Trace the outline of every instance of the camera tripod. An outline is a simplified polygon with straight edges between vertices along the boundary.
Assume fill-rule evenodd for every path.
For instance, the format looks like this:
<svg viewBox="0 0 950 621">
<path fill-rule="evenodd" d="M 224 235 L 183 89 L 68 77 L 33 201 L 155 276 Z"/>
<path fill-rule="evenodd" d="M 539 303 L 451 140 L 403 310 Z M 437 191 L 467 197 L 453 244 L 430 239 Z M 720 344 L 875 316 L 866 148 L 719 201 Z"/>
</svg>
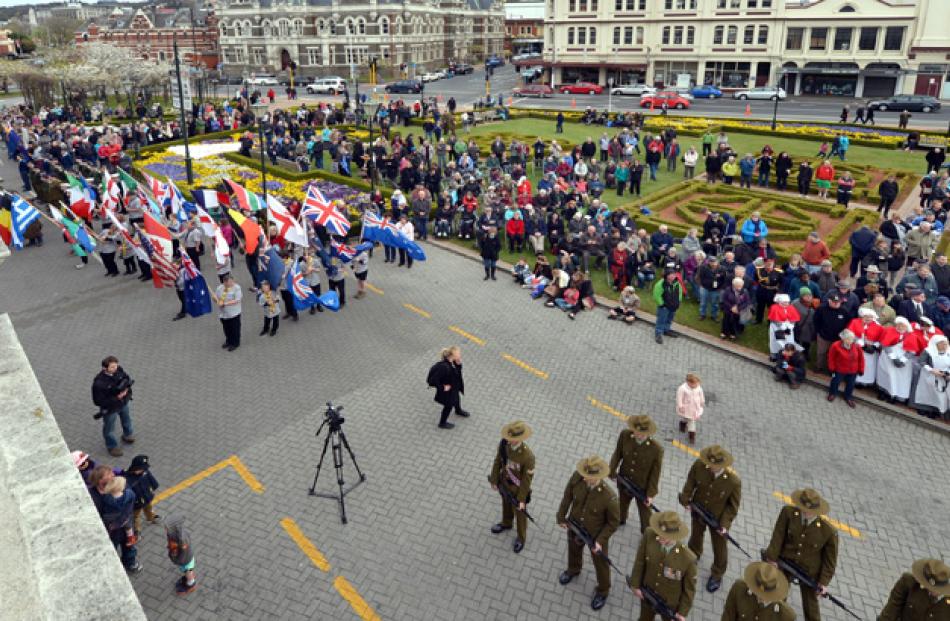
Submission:
<svg viewBox="0 0 950 621">
<path fill-rule="evenodd" d="M 338 500 L 342 523 L 346 524 L 347 520 L 344 497 L 361 483 L 366 481 L 366 477 L 360 469 L 342 428 L 344 420 L 338 413 L 342 410 L 342 406 L 335 408 L 328 402 L 324 420 L 314 436 L 319 437 L 325 426 L 329 429 L 324 443 L 322 452 L 310 490 L 309 495 Z M 316 491 L 317 483 L 327 451 L 328 447 L 332 448 L 332 452 L 339 493 L 322 493 Z M 343 448 L 345 448 L 356 471 L 360 479 L 348 487 L 344 487 L 343 468 Z"/>
</svg>

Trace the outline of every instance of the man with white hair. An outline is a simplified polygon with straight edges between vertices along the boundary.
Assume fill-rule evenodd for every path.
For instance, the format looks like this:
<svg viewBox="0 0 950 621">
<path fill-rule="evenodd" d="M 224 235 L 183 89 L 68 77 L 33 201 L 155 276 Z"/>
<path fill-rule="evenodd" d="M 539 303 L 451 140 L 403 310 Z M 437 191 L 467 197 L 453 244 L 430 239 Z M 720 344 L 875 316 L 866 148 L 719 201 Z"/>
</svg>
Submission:
<svg viewBox="0 0 950 621">
<path fill-rule="evenodd" d="M 918 226 L 907 233 L 904 238 L 906 246 L 907 265 L 912 265 L 915 261 L 920 260 L 925 263 L 929 263 L 941 236 L 933 230 L 929 222 L 923 221 Z"/>
</svg>

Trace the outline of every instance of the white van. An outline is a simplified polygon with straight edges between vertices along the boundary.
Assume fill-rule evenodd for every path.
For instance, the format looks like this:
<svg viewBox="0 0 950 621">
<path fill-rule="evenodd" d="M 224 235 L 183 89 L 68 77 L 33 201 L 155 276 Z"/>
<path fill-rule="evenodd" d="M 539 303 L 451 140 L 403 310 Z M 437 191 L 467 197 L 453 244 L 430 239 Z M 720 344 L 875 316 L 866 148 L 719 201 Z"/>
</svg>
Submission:
<svg viewBox="0 0 950 621">
<path fill-rule="evenodd" d="M 312 83 L 305 87 L 306 93 L 313 94 L 317 93 L 335 95 L 346 90 L 346 82 L 342 78 L 336 77 L 331 78 L 325 78 L 317 79 Z"/>
<path fill-rule="evenodd" d="M 279 86 L 279 82 L 275 76 L 271 75 L 258 75 L 248 78 L 247 84 L 253 86 Z"/>
</svg>

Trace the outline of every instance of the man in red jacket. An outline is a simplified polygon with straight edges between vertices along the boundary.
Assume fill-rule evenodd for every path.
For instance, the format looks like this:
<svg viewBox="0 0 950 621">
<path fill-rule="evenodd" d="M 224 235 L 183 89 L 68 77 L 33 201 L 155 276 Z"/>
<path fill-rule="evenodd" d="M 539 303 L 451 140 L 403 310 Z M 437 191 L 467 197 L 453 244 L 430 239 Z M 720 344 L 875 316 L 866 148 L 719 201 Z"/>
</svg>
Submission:
<svg viewBox="0 0 950 621">
<path fill-rule="evenodd" d="M 845 401 L 850 408 L 856 408 L 853 399 L 853 392 L 857 376 L 863 374 L 865 369 L 865 363 L 862 349 L 855 345 L 855 334 L 849 330 L 845 329 L 839 335 L 840 340 L 832 344 L 828 352 L 828 367 L 832 374 L 827 400 L 831 402 L 836 399 L 841 380 L 845 382 L 845 388 L 844 395 Z"/>
</svg>

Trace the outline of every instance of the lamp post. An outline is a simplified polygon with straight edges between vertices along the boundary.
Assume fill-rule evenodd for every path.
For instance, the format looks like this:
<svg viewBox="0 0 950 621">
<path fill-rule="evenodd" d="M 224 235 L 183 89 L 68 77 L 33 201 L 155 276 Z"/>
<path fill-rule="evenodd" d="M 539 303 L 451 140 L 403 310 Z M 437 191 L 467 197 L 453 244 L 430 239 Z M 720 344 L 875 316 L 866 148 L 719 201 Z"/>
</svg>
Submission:
<svg viewBox="0 0 950 621">
<path fill-rule="evenodd" d="M 258 133 L 260 149 L 260 162 L 262 178 L 262 191 L 265 208 L 267 203 L 266 173 L 265 152 L 266 148 L 264 132 L 264 114 L 267 109 L 266 105 L 259 103 L 252 105 L 258 125 Z"/>
<path fill-rule="evenodd" d="M 612 93 L 614 82 L 614 78 L 609 76 L 607 80 L 608 88 L 608 115 L 612 113 Z"/>
<path fill-rule="evenodd" d="M 771 123 L 771 130 L 775 132 L 777 125 L 777 115 L 780 97 L 779 96 L 779 90 L 781 87 L 781 82 L 779 79 L 776 83 L 774 98 L 773 116 Z"/>
<path fill-rule="evenodd" d="M 185 158 L 186 176 L 188 184 L 192 185 L 194 181 L 192 162 L 190 155 L 188 126 L 186 121 L 185 104 L 181 74 L 180 61 L 176 35 L 173 41 L 173 46 L 176 76 L 179 99 L 180 116 L 182 128 L 182 132 L 185 151 Z"/>
</svg>

